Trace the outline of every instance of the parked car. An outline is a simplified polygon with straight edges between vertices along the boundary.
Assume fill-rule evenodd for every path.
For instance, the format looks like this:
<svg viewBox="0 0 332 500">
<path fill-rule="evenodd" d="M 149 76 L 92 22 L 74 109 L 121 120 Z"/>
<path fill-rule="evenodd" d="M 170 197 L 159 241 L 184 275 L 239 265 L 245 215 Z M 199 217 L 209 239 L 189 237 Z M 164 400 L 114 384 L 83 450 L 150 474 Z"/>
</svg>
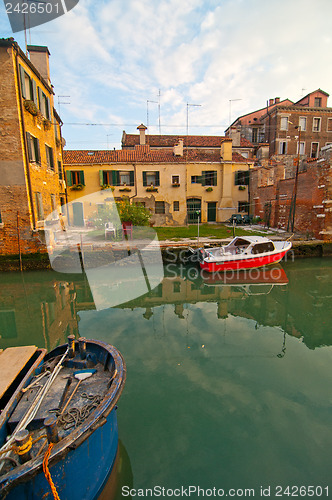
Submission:
<svg viewBox="0 0 332 500">
<path fill-rule="evenodd" d="M 250 226 L 253 222 L 253 217 L 252 215 L 244 214 L 242 217 L 242 223 L 245 224 L 250 224 Z"/>
</svg>

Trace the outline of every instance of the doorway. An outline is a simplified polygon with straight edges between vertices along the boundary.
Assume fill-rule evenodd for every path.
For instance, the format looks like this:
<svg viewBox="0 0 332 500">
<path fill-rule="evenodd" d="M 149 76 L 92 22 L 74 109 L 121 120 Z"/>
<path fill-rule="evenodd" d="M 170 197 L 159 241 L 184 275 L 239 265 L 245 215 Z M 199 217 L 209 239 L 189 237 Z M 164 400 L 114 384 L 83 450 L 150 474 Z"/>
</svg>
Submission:
<svg viewBox="0 0 332 500">
<path fill-rule="evenodd" d="M 207 221 L 210 222 L 216 222 L 217 204 L 217 202 L 208 202 L 207 205 Z"/>
</svg>

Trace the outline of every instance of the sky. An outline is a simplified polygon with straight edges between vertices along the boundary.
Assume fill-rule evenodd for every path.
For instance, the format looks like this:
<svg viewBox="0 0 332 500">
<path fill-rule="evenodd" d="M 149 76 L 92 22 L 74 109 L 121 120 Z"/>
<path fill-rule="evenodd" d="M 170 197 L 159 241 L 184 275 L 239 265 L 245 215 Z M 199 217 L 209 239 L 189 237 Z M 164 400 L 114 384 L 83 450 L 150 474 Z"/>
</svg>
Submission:
<svg viewBox="0 0 332 500">
<path fill-rule="evenodd" d="M 278 97 L 295 101 L 318 87 L 330 94 L 332 90 L 332 33 L 330 23 L 332 8 L 332 0 L 99 0 L 79 0 L 77 6 L 59 18 L 27 31 L 27 44 L 48 46 L 50 54 L 51 78 L 55 93 L 55 106 L 63 121 L 63 134 L 67 144 L 66 149 L 120 149 L 123 129 L 128 133 L 138 133 L 137 127 L 141 122 L 148 126 L 148 133 L 206 135 L 223 135 L 229 124 L 239 116 L 265 106 L 268 99 Z M 0 38 L 13 37 L 25 51 L 25 32 L 12 33 L 3 2 L 0 7 Z"/>
</svg>

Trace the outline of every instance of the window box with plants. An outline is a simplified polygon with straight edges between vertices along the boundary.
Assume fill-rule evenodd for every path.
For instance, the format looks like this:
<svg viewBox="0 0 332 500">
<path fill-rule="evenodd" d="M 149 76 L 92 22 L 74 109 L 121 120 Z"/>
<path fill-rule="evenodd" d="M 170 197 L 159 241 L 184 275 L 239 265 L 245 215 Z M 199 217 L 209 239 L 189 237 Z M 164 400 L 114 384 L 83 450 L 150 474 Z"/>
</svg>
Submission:
<svg viewBox="0 0 332 500">
<path fill-rule="evenodd" d="M 83 190 L 85 186 L 82 184 L 75 184 L 71 186 L 70 189 L 75 191 L 79 191 Z"/>
<path fill-rule="evenodd" d="M 130 192 L 131 190 L 131 188 L 125 184 L 122 184 L 124 185 L 120 187 L 119 190 L 121 192 Z"/>
<path fill-rule="evenodd" d="M 115 190 L 115 187 L 111 185 L 107 184 L 102 184 L 100 187 L 101 190 L 110 189 L 113 191 Z"/>
<path fill-rule="evenodd" d="M 246 190 L 246 186 L 244 185 L 239 185 L 238 189 L 241 191 L 242 191 Z"/>
<path fill-rule="evenodd" d="M 43 126 L 45 131 L 46 131 L 50 130 L 52 126 L 52 122 L 48 119 L 46 117 L 43 121 Z"/>
<path fill-rule="evenodd" d="M 39 112 L 38 108 L 34 101 L 30 100 L 24 100 L 24 107 L 28 112 L 34 116 L 37 116 Z"/>
<path fill-rule="evenodd" d="M 211 186 L 210 186 L 206 188 L 207 193 L 208 192 L 212 192 L 213 191 L 213 187 Z"/>
<path fill-rule="evenodd" d="M 180 182 L 173 182 L 172 185 L 172 187 L 180 187 Z"/>
<path fill-rule="evenodd" d="M 149 192 L 158 192 L 158 188 L 152 184 L 150 186 L 146 188 L 146 191 Z"/>
</svg>

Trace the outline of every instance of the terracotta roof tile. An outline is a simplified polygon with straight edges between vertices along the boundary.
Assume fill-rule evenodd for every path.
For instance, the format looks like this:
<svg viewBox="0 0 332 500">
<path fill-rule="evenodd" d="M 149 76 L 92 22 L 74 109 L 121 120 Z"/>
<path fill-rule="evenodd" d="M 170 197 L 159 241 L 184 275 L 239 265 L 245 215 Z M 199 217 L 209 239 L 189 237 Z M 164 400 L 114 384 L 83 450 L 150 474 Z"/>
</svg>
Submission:
<svg viewBox="0 0 332 500">
<path fill-rule="evenodd" d="M 86 165 L 114 163 L 171 163 L 171 164 L 191 162 L 220 162 L 220 155 L 219 151 L 207 152 L 196 150 L 192 150 L 184 151 L 184 156 L 175 156 L 172 149 L 166 149 L 151 150 L 148 145 L 136 147 L 134 150 L 96 150 L 92 151 L 84 150 L 64 150 L 64 165 Z M 242 155 L 233 152 L 233 162 L 243 162 L 247 161 Z"/>
</svg>

